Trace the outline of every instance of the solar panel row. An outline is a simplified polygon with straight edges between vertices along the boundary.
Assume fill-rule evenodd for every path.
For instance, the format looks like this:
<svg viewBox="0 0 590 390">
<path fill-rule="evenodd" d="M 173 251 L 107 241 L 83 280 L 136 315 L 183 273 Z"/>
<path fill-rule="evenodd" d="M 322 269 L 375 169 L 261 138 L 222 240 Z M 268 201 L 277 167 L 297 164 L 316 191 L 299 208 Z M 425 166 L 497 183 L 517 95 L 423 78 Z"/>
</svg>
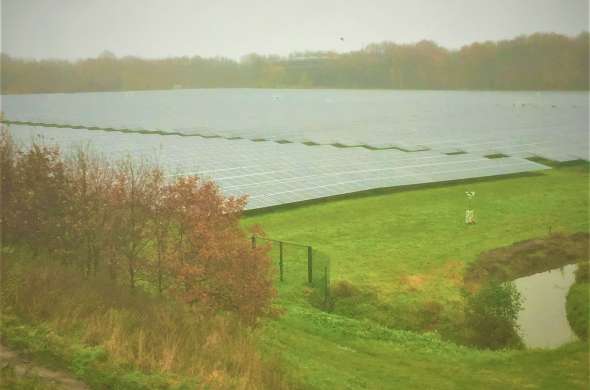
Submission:
<svg viewBox="0 0 590 390">
<path fill-rule="evenodd" d="M 446 155 L 433 151 L 408 153 L 397 150 L 372 151 L 364 148 L 339 148 L 331 146 L 307 146 L 300 144 L 283 144 L 242 140 L 209 139 L 94 131 L 78 129 L 64 129 L 40 127 L 10 126 L 11 132 L 20 142 L 28 142 L 34 137 L 42 136 L 45 142 L 58 145 L 65 150 L 77 145 L 90 144 L 93 149 L 108 158 L 115 159 L 127 156 L 157 161 L 168 176 L 183 175 L 197 175 L 216 181 L 226 195 L 249 195 L 248 209 L 253 209 L 385 187 L 391 187 L 540 170 L 548 167 L 530 161 L 518 158 L 489 159 L 477 154 Z"/>
<path fill-rule="evenodd" d="M 15 95 L 3 96 L 2 109 L 8 119 L 44 123 L 172 132 L 207 136 L 236 137 L 301 143 L 310 142 L 321 144 L 364 145 L 376 148 L 396 148 L 407 151 L 433 150 L 442 153 L 465 152 L 482 155 L 500 153 L 517 157 L 534 155 L 557 160 L 588 159 L 589 97 L 588 93 L 564 92 L 539 93 L 533 92 L 386 91 L 271 90 L 228 89 L 224 90 L 193 90 L 60 94 Z"/>
<path fill-rule="evenodd" d="M 380 136 L 380 141 L 355 140 L 349 139 L 345 136 L 327 139 L 320 137 L 291 137 L 287 134 L 281 133 L 277 136 L 265 136 L 261 133 L 260 138 L 246 136 L 245 141 L 254 140 L 264 141 L 273 140 L 285 140 L 291 143 L 312 143 L 322 145 L 365 146 L 376 149 L 392 149 L 406 152 L 435 151 L 443 154 L 464 152 L 481 155 L 482 156 L 499 153 L 515 157 L 529 157 L 536 156 L 561 162 L 580 159 L 589 161 L 588 134 L 566 129 L 560 131 L 550 135 L 545 134 L 523 135 L 512 137 L 496 138 L 480 135 L 474 135 L 466 136 L 462 139 L 448 140 L 449 139 L 440 140 L 435 137 L 421 143 L 413 142 L 418 140 L 407 139 L 407 141 L 393 140 L 394 136 L 391 134 Z M 244 133 L 226 133 L 223 138 L 233 137 L 244 138 Z M 214 137 L 215 132 L 205 131 L 198 134 Z M 135 131 L 145 131 L 145 128 L 136 128 Z M 177 130 L 164 130 L 165 133 Z"/>
</svg>

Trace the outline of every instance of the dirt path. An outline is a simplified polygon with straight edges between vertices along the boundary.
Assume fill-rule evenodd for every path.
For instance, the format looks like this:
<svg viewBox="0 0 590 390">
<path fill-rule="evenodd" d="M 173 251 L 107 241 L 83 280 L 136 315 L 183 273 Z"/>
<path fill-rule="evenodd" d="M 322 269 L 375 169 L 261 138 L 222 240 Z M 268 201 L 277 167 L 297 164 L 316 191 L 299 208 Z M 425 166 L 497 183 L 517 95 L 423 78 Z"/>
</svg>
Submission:
<svg viewBox="0 0 590 390">
<path fill-rule="evenodd" d="M 55 384 L 64 388 L 64 389 L 83 390 L 88 390 L 89 387 L 69 374 L 61 371 L 52 370 L 38 365 L 20 356 L 15 352 L 0 343 L 0 369 L 9 366 L 13 368 L 17 376 L 22 376 L 28 373 L 34 375 L 47 382 Z"/>
</svg>

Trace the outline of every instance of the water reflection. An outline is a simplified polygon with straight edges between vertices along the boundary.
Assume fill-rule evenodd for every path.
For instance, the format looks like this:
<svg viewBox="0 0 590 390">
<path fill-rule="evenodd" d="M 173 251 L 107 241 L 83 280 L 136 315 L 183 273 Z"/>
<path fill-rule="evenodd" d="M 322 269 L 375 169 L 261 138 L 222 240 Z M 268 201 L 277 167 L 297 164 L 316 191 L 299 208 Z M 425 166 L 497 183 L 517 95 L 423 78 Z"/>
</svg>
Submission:
<svg viewBox="0 0 590 390">
<path fill-rule="evenodd" d="M 565 304 L 568 291 L 575 280 L 574 272 L 578 265 L 572 264 L 559 269 L 552 270 L 521 278 L 514 281 L 516 287 L 524 299 L 522 311 L 519 313 L 518 322 L 525 345 L 530 348 L 553 348 L 577 339 L 567 320 Z"/>
</svg>

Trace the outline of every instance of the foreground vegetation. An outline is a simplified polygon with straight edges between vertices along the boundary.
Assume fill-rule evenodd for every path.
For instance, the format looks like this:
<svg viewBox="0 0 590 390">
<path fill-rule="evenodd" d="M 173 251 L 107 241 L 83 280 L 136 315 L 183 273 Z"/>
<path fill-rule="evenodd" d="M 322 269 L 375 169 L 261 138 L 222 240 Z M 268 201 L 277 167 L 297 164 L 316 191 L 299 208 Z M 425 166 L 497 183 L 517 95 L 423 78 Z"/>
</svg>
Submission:
<svg viewBox="0 0 590 390">
<path fill-rule="evenodd" d="M 0 371 L 0 389 L 21 390 L 56 390 L 60 389 L 59 385 L 55 383 L 48 383 L 48 381 L 33 374 L 29 373 L 25 373 L 22 375 L 17 374 L 12 366 L 8 365 L 5 365 Z"/>
<path fill-rule="evenodd" d="M 2 244 L 30 250 L 33 261 L 43 256 L 45 261 L 58 261 L 77 271 L 79 278 L 96 278 L 107 274 L 113 286 L 125 284 L 132 290 L 141 287 L 148 291 L 181 300 L 188 304 L 236 313 L 243 322 L 253 323 L 269 310 L 274 293 L 269 262 L 263 247 L 252 248 L 248 237 L 238 224 L 246 198 L 224 198 L 215 184 L 190 177 L 166 180 L 160 168 L 129 158 L 114 162 L 105 161 L 80 148 L 68 156 L 63 156 L 57 147 L 34 143 L 25 150 L 15 144 L 6 130 L 0 134 L 1 200 L 0 218 Z"/>
<path fill-rule="evenodd" d="M 4 130 L 0 133 L 2 274 L 1 297 L 2 343 L 27 351 L 45 363 L 69 370 L 95 388 L 165 388 L 169 387 L 248 388 L 285 388 L 285 381 L 275 363 L 262 359 L 256 348 L 256 324 L 270 312 L 274 291 L 269 260 L 264 247 L 252 248 L 249 238 L 238 224 L 245 199 L 223 198 L 215 184 L 191 178 L 165 181 L 160 169 L 129 159 L 118 162 L 101 161 L 83 149 L 64 157 L 57 148 L 36 144 L 22 150 Z"/>
<path fill-rule="evenodd" d="M 189 307 L 184 304 L 119 286 L 115 286 L 106 278 L 81 279 L 72 269 L 49 262 L 37 263 L 24 254 L 5 253 L 2 272 L 2 342 L 31 355 L 44 365 L 70 371 L 93 388 L 114 388 L 129 389 L 152 388 L 195 388 L 205 386 L 212 388 L 286 388 L 279 364 L 262 358 L 256 347 L 257 330 L 242 327 L 236 316 L 229 313 L 213 314 L 198 307 Z"/>
<path fill-rule="evenodd" d="M 145 90 L 181 88 L 244 87 L 303 88 L 353 88 L 501 90 L 588 90 L 588 72 L 589 33 L 585 32 L 573 38 L 557 34 L 540 33 L 496 42 L 480 42 L 465 46 L 458 50 L 449 50 L 427 40 L 414 44 L 376 43 L 350 53 L 318 52 L 296 53 L 288 57 L 248 55 L 239 62 L 225 58 L 176 58 L 149 60 L 132 57 L 117 58 L 106 51 L 100 57 L 73 62 L 58 60 L 24 60 L 2 55 L 2 94 L 27 93 Z"/>
</svg>

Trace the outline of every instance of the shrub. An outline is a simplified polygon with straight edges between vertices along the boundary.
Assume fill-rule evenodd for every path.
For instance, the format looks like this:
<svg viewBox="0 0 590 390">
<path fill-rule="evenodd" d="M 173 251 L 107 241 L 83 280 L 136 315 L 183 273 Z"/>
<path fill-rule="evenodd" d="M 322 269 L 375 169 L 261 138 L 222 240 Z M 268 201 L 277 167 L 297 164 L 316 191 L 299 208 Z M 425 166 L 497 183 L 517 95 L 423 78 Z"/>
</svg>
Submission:
<svg viewBox="0 0 590 390">
<path fill-rule="evenodd" d="M 512 283 L 493 283 L 482 288 L 474 294 L 468 297 L 465 315 L 466 337 L 467 344 L 490 349 L 499 349 L 509 347 L 522 347 L 522 342 L 518 334 L 517 317 L 522 306 L 520 293 Z"/>
<path fill-rule="evenodd" d="M 336 299 L 341 298 L 349 298 L 359 294 L 360 292 L 359 288 L 355 286 L 350 282 L 346 280 L 340 280 L 335 282 L 331 288 L 330 293 L 332 297 Z"/>
<path fill-rule="evenodd" d="M 438 302 L 434 301 L 428 301 L 424 303 L 419 312 L 419 317 L 421 320 L 420 328 L 426 330 L 432 330 L 436 329 L 440 322 L 442 318 L 443 309 L 444 309 L 442 304 Z"/>
<path fill-rule="evenodd" d="M 46 260 L 58 260 L 78 271 L 78 278 L 98 277 L 108 271 L 112 285 L 126 283 L 132 290 L 140 285 L 149 291 L 168 292 L 186 303 L 213 311 L 229 311 L 238 314 L 240 320 L 252 324 L 260 317 L 268 313 L 275 294 L 272 281 L 270 258 L 265 247 L 252 249 L 248 238 L 240 227 L 239 220 L 246 202 L 246 198 L 224 197 L 215 183 L 192 177 L 180 177 L 173 180 L 164 180 L 163 172 L 156 166 L 128 158 L 121 161 L 109 163 L 92 156 L 87 149 L 80 148 L 65 160 L 59 149 L 34 142 L 24 150 L 15 145 L 7 131 L 0 132 L 0 160 L 2 192 L 0 202 L 3 244 L 27 246 L 34 255 L 44 252 Z"/>
</svg>

